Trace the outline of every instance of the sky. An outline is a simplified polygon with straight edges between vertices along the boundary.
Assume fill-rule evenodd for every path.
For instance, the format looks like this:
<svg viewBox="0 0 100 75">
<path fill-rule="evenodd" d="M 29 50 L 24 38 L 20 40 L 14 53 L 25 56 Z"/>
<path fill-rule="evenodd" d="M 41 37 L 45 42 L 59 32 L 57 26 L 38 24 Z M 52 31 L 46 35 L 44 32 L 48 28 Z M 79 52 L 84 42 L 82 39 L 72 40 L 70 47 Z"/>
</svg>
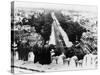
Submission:
<svg viewBox="0 0 100 75">
<path fill-rule="evenodd" d="M 87 12 L 96 13 L 96 15 L 98 10 L 97 6 L 93 6 L 83 5 L 77 5 L 63 4 L 58 4 L 48 3 L 44 3 L 38 2 L 40 3 L 34 2 L 30 2 L 24 1 L 26 2 L 20 1 L 15 1 L 14 5 L 16 5 L 13 7 L 18 8 L 20 7 L 25 8 L 40 8 L 53 9 L 59 9 L 57 10 L 61 9 L 60 10 L 62 9 L 67 10 L 71 10 L 85 12 L 83 11 Z"/>
</svg>

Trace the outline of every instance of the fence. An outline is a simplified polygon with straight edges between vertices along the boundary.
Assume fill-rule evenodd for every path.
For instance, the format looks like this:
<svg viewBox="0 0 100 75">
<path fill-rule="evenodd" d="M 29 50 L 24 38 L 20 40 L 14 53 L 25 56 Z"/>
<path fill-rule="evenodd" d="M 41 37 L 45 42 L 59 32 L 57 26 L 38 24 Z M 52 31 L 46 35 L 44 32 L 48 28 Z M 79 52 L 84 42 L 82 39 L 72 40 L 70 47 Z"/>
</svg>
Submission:
<svg viewBox="0 0 100 75">
<path fill-rule="evenodd" d="M 98 64 L 98 59 L 97 55 L 89 54 L 87 54 L 87 56 L 86 54 L 82 60 L 78 60 L 77 56 L 74 56 L 70 58 L 64 58 L 64 55 L 57 56 L 52 58 L 52 63 L 49 65 L 40 65 L 42 66 L 38 69 L 42 68 L 42 71 L 44 69 L 46 71 L 51 71 L 51 69 L 54 71 L 55 69 L 55 71 L 60 70 L 73 70 L 88 69 L 96 69 Z M 32 63 L 34 62 L 34 56 L 30 51 L 28 61 L 25 62 L 31 62 L 31 64 L 34 64 L 34 68 L 37 67 L 37 64 Z M 18 60 L 18 53 L 16 52 L 15 60 Z M 24 66 L 23 64 L 23 66 L 27 68 L 27 66 Z M 32 67 L 31 65 L 30 69 Z M 52 68 L 50 69 L 48 69 L 48 68 Z"/>
</svg>

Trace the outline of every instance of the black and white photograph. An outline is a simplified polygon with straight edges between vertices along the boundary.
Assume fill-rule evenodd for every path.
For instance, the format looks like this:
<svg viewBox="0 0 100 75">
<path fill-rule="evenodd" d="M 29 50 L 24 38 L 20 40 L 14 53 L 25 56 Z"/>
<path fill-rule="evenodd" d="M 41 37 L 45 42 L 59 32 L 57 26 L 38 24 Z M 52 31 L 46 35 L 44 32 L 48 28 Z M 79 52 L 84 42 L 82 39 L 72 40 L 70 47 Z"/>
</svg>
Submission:
<svg viewBox="0 0 100 75">
<path fill-rule="evenodd" d="M 98 10 L 97 6 L 88 5 L 84 5 L 64 4 L 47 3 L 35 2 L 30 2 L 18 1 L 15 1 L 11 2 L 11 50 L 11 72 L 14 73 L 35 73 L 54 72 L 65 71 L 84 70 L 93 69 L 91 70 L 97 69 L 98 65 Z"/>
</svg>

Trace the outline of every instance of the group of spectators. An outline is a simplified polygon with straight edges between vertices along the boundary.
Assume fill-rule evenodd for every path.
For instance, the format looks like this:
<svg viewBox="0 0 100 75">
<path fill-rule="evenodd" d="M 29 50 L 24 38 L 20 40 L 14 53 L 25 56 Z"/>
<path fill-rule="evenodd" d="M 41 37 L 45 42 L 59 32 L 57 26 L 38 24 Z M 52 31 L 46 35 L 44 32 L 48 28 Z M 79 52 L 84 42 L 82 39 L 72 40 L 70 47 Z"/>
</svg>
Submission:
<svg viewBox="0 0 100 75">
<path fill-rule="evenodd" d="M 14 44 L 14 41 L 17 45 L 17 49 L 14 50 L 16 51 L 18 51 L 19 56 L 19 60 L 23 60 L 26 61 L 28 60 L 28 56 L 29 52 L 33 52 L 35 56 L 34 63 L 39 62 L 41 64 L 50 64 L 51 62 L 51 53 L 52 49 L 54 49 L 54 53 L 56 53 L 52 56 L 60 56 L 58 55 L 62 54 L 62 48 L 56 48 L 57 47 L 53 45 L 49 45 L 48 42 L 50 38 L 51 30 L 51 25 L 53 22 L 53 20 L 51 16 L 50 12 L 45 12 L 43 13 L 37 13 L 33 14 L 30 18 L 25 17 L 25 16 L 23 17 L 18 13 L 16 16 L 18 20 L 15 22 L 13 19 L 11 22 L 12 31 L 11 32 L 12 36 L 11 34 L 12 53 L 14 54 L 13 42 Z M 63 29 L 67 34 L 69 39 L 74 45 L 70 48 L 63 48 L 64 49 L 64 53 L 66 57 L 66 58 L 71 57 L 75 55 L 78 56 L 79 59 L 82 59 L 86 53 L 81 49 L 80 45 L 76 47 L 76 41 L 78 41 L 78 45 L 79 44 L 82 38 L 82 36 L 83 32 L 87 32 L 86 28 L 82 27 L 78 22 L 68 21 L 66 21 L 64 16 L 59 12 L 55 12 L 57 18 L 60 24 Z M 19 29 L 16 30 L 13 30 L 15 26 Z M 26 25 L 26 29 L 25 27 Z M 15 19 L 15 16 L 14 17 Z"/>
</svg>

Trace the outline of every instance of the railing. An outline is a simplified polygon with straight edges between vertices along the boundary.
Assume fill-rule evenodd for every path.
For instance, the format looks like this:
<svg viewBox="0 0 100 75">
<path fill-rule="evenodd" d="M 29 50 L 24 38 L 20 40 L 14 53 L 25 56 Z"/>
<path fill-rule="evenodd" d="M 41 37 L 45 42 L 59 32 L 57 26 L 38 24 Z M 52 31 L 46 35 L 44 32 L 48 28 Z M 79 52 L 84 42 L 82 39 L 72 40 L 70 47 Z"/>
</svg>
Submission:
<svg viewBox="0 0 100 75">
<path fill-rule="evenodd" d="M 86 54 L 82 60 L 78 60 L 77 56 L 74 56 L 70 58 L 64 59 L 63 60 L 63 56 L 54 57 L 53 60 L 52 64 L 53 62 L 53 64 L 64 65 L 66 66 L 66 69 L 92 69 L 97 68 L 98 63 L 98 59 L 97 55 L 89 54 L 87 54 L 87 56 Z"/>
<path fill-rule="evenodd" d="M 45 71 L 47 67 L 49 67 L 54 70 L 56 71 L 57 70 L 73 70 L 88 69 L 96 69 L 98 65 L 98 59 L 97 55 L 89 54 L 85 55 L 83 59 L 82 60 L 78 60 L 77 56 L 74 56 L 70 58 L 65 58 L 64 54 L 62 54 L 62 55 L 54 57 L 52 57 L 52 63 L 48 65 L 41 65 L 40 63 L 40 65 L 43 71 L 43 67 Z M 34 56 L 30 51 L 29 55 L 30 54 L 27 62 L 26 60 L 24 64 L 28 62 L 33 62 L 30 64 L 34 64 L 34 65 L 35 66 L 31 68 L 36 68 L 37 66 L 37 64 L 35 64 L 34 63 Z M 16 51 L 16 56 L 13 58 L 18 61 L 21 61 L 19 60 L 18 59 L 18 54 Z M 20 63 L 16 65 L 18 66 L 19 66 L 19 68 L 21 63 Z M 27 68 L 27 66 L 21 65 L 23 66 Z M 46 71 L 51 71 L 49 70 L 48 70 Z M 16 64 L 16 62 L 14 63 Z M 16 66 L 15 64 L 14 66 Z M 52 66 L 54 67 L 51 67 Z"/>
</svg>

